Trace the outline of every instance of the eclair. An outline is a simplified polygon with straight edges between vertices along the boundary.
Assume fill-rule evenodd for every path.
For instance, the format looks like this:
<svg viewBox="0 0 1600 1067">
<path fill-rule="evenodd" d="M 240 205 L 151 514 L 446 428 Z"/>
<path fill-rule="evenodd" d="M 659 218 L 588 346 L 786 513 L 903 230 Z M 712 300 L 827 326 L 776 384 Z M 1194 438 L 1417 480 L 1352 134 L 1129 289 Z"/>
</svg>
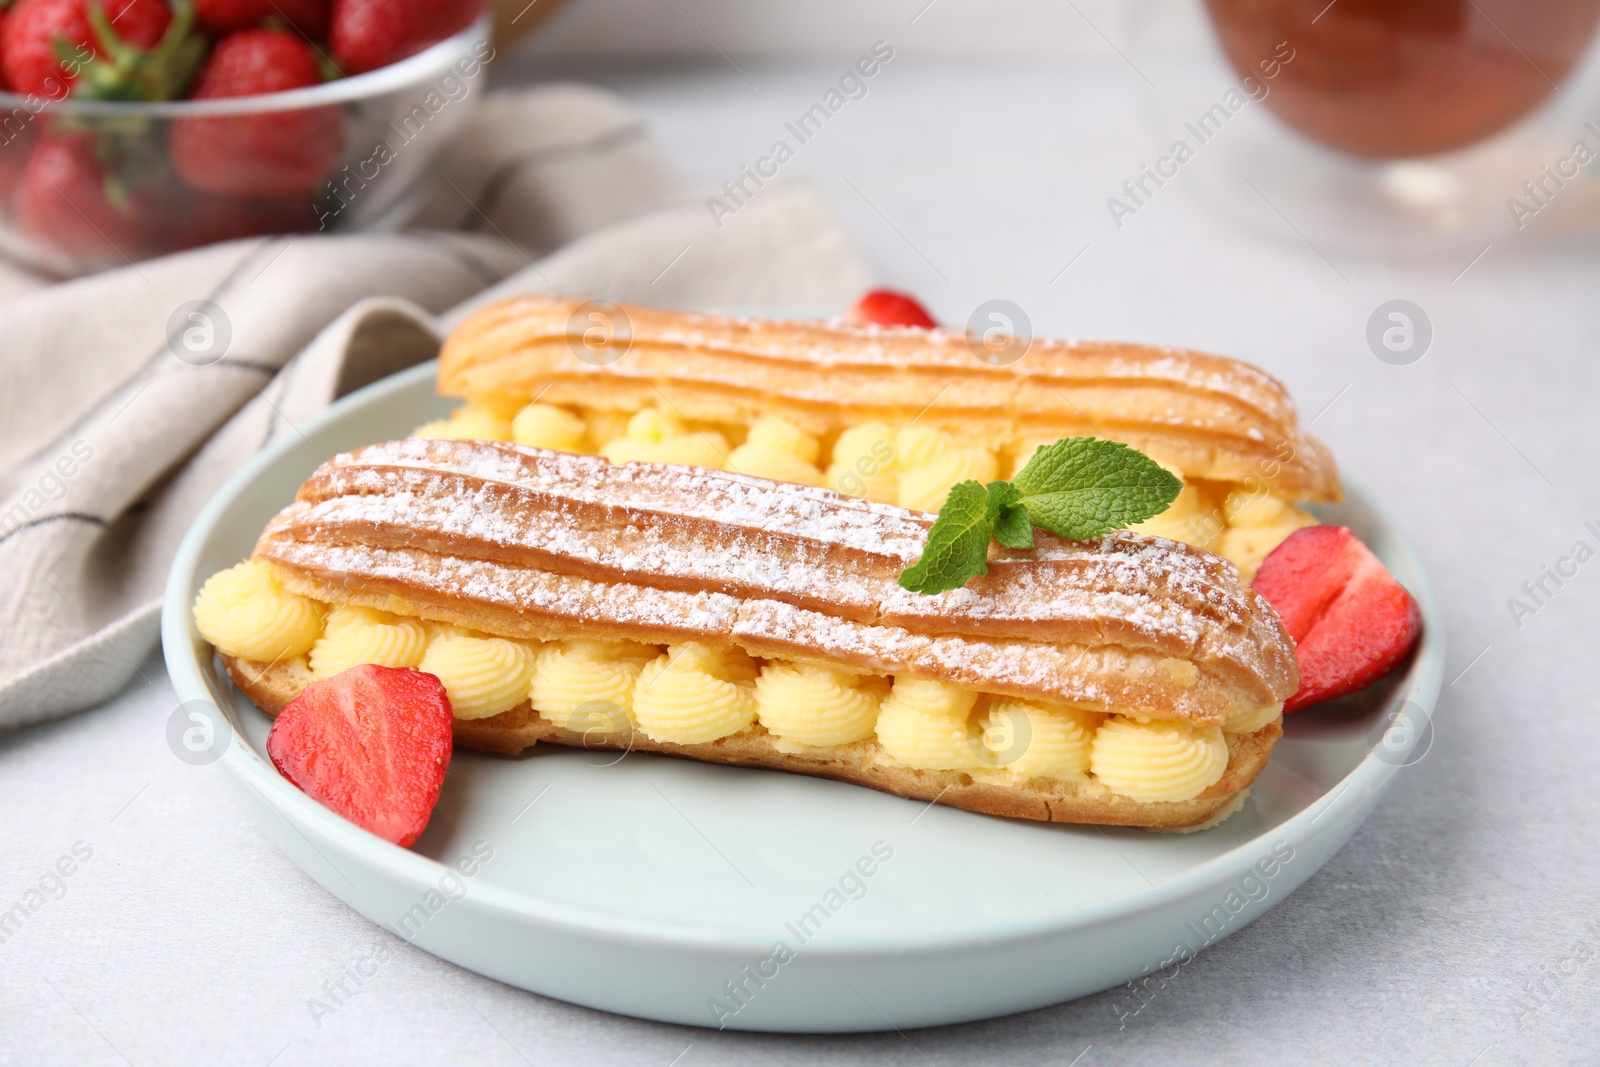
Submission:
<svg viewBox="0 0 1600 1067">
<path fill-rule="evenodd" d="M 1342 490 L 1329 449 L 1306 432 L 1283 385 L 1244 362 L 1184 350 L 1115 343 L 1034 340 L 1020 359 L 992 366 L 965 334 L 917 328 L 745 319 L 527 295 L 485 307 L 461 323 L 441 348 L 437 383 L 441 395 L 466 401 L 450 417 L 417 429 L 421 436 L 498 440 L 627 460 L 691 464 L 833 489 L 852 497 L 934 512 L 957 481 L 1010 478 L 1043 443 L 1086 434 L 1132 445 L 1184 479 L 1185 489 L 1166 512 L 1135 528 L 1220 554 L 1237 565 L 1248 582 L 1264 557 L 1294 530 L 1317 522 L 1299 503 L 1337 501 Z"/>
<path fill-rule="evenodd" d="M 697 466 L 612 462 L 597 456 L 485 441 L 416 438 L 361 448 L 322 465 L 262 534 L 249 561 L 212 576 L 198 593 L 193 618 L 243 693 L 274 715 L 311 683 L 361 664 L 418 668 L 439 677 L 452 705 L 456 744 L 513 756 L 538 742 L 639 751 L 819 776 L 982 813 L 1036 820 L 1178 829 L 1210 825 L 1238 808 L 1281 734 L 1281 707 L 1298 685 L 1294 648 L 1277 616 L 1226 561 L 1181 543 L 1125 531 L 1078 543 L 1042 533 L 1028 552 L 991 547 L 988 574 L 931 597 L 901 589 L 895 577 L 921 555 L 933 516 L 819 487 Z"/>
</svg>

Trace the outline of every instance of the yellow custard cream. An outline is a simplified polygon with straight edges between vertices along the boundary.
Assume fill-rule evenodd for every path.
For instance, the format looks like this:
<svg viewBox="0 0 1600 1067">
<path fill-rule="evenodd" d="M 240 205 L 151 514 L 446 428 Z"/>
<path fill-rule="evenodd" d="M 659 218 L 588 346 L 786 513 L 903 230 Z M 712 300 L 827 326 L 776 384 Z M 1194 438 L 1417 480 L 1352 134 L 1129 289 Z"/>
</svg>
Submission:
<svg viewBox="0 0 1600 1067">
<path fill-rule="evenodd" d="M 533 403 L 523 408 L 510 423 L 511 438 L 519 444 L 570 452 L 589 452 L 587 426 L 579 416 L 563 408 L 547 404 Z"/>
<path fill-rule="evenodd" d="M 1222 727 L 1224 733 L 1243 734 L 1252 734 L 1282 717 L 1283 704 L 1279 702 L 1237 715 L 1225 722 Z"/>
<path fill-rule="evenodd" d="M 1114 792 L 1142 801 L 1178 801 L 1192 798 L 1220 779 L 1228 763 L 1228 748 L 1220 727 L 1193 727 L 1185 723 L 1165 721 L 1142 722 L 1115 715 L 1095 732 L 1089 767 L 1096 778 Z"/>
<path fill-rule="evenodd" d="M 817 486 L 823 485 L 823 473 L 815 464 L 821 449 L 819 441 L 788 421 L 775 417 L 764 417 L 752 425 L 745 441 L 728 456 L 727 468 L 749 475 L 781 481 Z"/>
<path fill-rule="evenodd" d="M 685 744 L 705 743 L 749 728 L 756 715 L 755 682 L 758 670 L 756 662 L 739 650 L 718 650 L 694 641 L 673 647 L 643 668 L 633 698 L 635 720 L 643 733 L 654 740 Z"/>
<path fill-rule="evenodd" d="M 197 629 L 219 652 L 242 659 L 270 663 L 302 656 L 313 647 L 323 629 L 323 605 L 285 590 L 267 563 L 250 559 L 210 577 L 199 592 L 193 609 Z"/>
<path fill-rule="evenodd" d="M 1222 506 L 1227 528 L 1221 533 L 1216 551 L 1240 567 L 1241 579 L 1247 582 L 1253 579 L 1266 555 L 1292 533 L 1301 528 L 1317 524 L 1316 519 L 1301 509 L 1262 491 L 1241 487 L 1230 493 Z"/>
<path fill-rule="evenodd" d="M 319 679 L 329 677 L 355 666 L 369 664 L 391 667 L 416 667 L 422 662 L 428 643 L 427 628 L 419 621 L 360 606 L 346 605 L 334 609 L 328 614 L 323 632 L 311 648 L 308 658 L 311 673 Z"/>
<path fill-rule="evenodd" d="M 603 444 L 597 451 L 614 463 L 640 461 L 724 468 L 727 463 L 729 449 L 725 438 L 718 433 L 697 431 L 675 414 L 663 412 L 658 409 L 645 409 L 636 413 L 628 420 L 626 433 Z"/>
<path fill-rule="evenodd" d="M 633 726 L 633 698 L 638 679 L 645 666 L 659 656 L 660 650 L 654 646 L 612 641 L 566 640 L 542 647 L 535 663 L 529 698 L 534 711 L 563 728 L 583 733 L 596 728 L 604 732 L 625 732 Z"/>
<path fill-rule="evenodd" d="M 801 484 L 831 487 L 848 495 L 936 513 L 956 482 L 1012 477 L 1047 439 L 1023 438 L 990 449 L 934 427 L 870 422 L 847 428 L 829 442 L 778 416 L 763 416 L 747 426 L 695 424 L 673 409 L 649 407 L 629 412 L 533 403 L 509 416 L 471 403 L 448 417 L 417 428 L 416 436 L 511 441 L 543 448 L 603 455 L 613 462 L 644 461 L 697 465 Z M 1167 511 L 1132 529 L 1187 543 L 1234 561 L 1248 583 L 1266 555 L 1293 531 L 1317 521 L 1307 512 L 1257 486 L 1189 481 Z"/>
<path fill-rule="evenodd" d="M 1243 713 L 1218 728 L 1135 718 L 1076 707 L 981 693 L 933 680 L 865 674 L 820 664 L 755 660 L 741 651 L 689 642 L 665 648 L 628 642 L 575 639 L 537 645 L 351 605 L 333 608 L 286 591 L 266 563 L 250 561 L 211 577 L 197 598 L 194 611 L 199 632 L 221 652 L 243 659 L 266 663 L 307 654 L 312 674 L 322 679 L 362 663 L 417 668 L 440 677 L 458 719 L 482 719 L 528 705 L 542 717 L 575 733 L 628 735 L 635 729 L 659 743 L 698 744 L 764 729 L 780 751 L 797 753 L 875 741 L 884 759 L 915 769 L 971 772 L 976 777 L 1097 782 L 1113 792 L 1140 801 L 1178 801 L 1195 797 L 1222 777 L 1229 759 L 1226 734 L 1253 734 L 1281 717 L 1280 703 Z"/>
<path fill-rule="evenodd" d="M 755 683 L 759 723 L 775 737 L 778 749 L 792 752 L 814 747 L 847 744 L 872 737 L 878 720 L 881 695 L 870 678 L 821 665 L 775 662 L 763 666 Z"/>
<path fill-rule="evenodd" d="M 1035 703 L 1003 697 L 994 701 L 984 729 L 984 746 L 995 765 L 1022 779 L 1040 777 L 1079 782 L 1087 777 L 1090 766 L 1092 745 L 1096 732 L 1107 716 L 1090 710 L 1065 707 L 1054 708 Z"/>
<path fill-rule="evenodd" d="M 969 770 L 984 766 L 982 732 L 971 716 L 978 697 L 977 693 L 936 681 L 907 678 L 897 681 L 881 708 L 876 729 L 878 740 L 886 753 L 897 762 L 916 769 Z"/>
<path fill-rule="evenodd" d="M 475 719 L 493 716 L 512 709 L 527 700 L 535 662 L 535 650 L 529 644 L 478 634 L 448 626 L 437 626 L 434 630 L 419 664 L 420 669 L 439 678 L 445 689 L 456 719 Z"/>
</svg>

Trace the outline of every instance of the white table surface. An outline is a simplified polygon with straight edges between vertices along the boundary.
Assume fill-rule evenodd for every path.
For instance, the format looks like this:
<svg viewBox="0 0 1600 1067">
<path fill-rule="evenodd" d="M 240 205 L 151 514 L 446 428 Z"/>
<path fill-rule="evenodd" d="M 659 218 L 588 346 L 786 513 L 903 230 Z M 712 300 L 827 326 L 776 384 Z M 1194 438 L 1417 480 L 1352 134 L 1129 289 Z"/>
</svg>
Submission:
<svg viewBox="0 0 1600 1067">
<path fill-rule="evenodd" d="M 509 989 L 404 946 L 335 900 L 288 862 L 243 815 L 221 770 L 178 762 L 163 736 L 175 700 L 158 661 L 107 707 L 0 739 L 0 911 L 80 842 L 93 853 L 0 948 L 0 1063 L 618 1063 L 662 1065 L 831 1062 L 1048 1064 L 1177 1063 L 1578 1063 L 1600 1058 L 1600 783 L 1594 653 L 1600 562 L 1589 562 L 1519 629 L 1505 603 L 1580 538 L 1600 548 L 1596 456 L 1600 267 L 1590 247 L 1517 237 L 1502 241 L 1452 284 L 1473 251 L 1402 265 L 1315 251 L 1288 230 L 1257 234 L 1224 218 L 1186 177 L 1118 232 L 1103 202 L 1165 140 L 1145 115 L 1140 78 L 1119 60 L 1075 65 L 899 58 L 787 168 L 824 189 L 887 282 L 921 293 L 939 317 L 959 323 L 979 301 L 1001 295 L 1025 307 L 1039 333 L 1115 337 L 1212 349 L 1258 362 L 1286 380 L 1346 469 L 1381 494 L 1422 552 L 1449 621 L 1450 663 L 1430 754 L 1404 773 L 1367 825 L 1332 863 L 1263 919 L 1208 950 L 1137 1014 L 1117 991 L 1013 1018 L 912 1034 L 798 1038 L 717 1033 L 617 1018 Z M 728 64 L 662 69 L 603 67 L 568 71 L 617 88 L 638 107 L 687 174 L 709 187 L 735 175 L 836 78 L 842 62 Z M 1434 323 L 1432 351 L 1411 367 L 1379 363 L 1363 339 L 1369 313 L 1395 296 L 1417 301 Z M 318 1027 L 306 1002 L 385 937 L 398 955 Z"/>
</svg>

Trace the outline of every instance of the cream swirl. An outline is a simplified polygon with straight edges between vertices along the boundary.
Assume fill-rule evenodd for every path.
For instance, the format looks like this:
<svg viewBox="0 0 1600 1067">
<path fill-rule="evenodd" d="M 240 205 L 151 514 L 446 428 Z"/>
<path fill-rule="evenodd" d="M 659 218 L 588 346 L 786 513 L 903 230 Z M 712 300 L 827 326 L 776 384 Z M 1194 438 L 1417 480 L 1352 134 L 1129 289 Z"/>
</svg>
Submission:
<svg viewBox="0 0 1600 1067">
<path fill-rule="evenodd" d="M 895 431 L 885 422 L 869 422 L 845 429 L 835 442 L 825 477 L 825 484 L 849 496 L 866 498 L 877 502 L 892 503 L 898 498 L 898 477 L 896 471 Z"/>
<path fill-rule="evenodd" d="M 655 646 L 623 642 L 572 639 L 545 646 L 537 657 L 530 687 L 530 699 L 533 709 L 546 719 L 563 728 L 583 732 L 596 729 L 606 733 L 626 732 L 633 727 L 633 694 L 643 667 L 660 654 Z"/>
<path fill-rule="evenodd" d="M 728 446 L 720 433 L 692 431 L 681 418 L 654 408 L 638 411 L 630 418 L 625 436 L 609 440 L 599 451 L 614 464 L 636 461 L 704 466 L 721 469 L 727 461 Z"/>
<path fill-rule="evenodd" d="M 1070 781 L 1083 781 L 1087 777 L 1095 732 L 1106 717 L 1095 711 L 1064 706 L 1047 706 L 1038 702 L 1006 698 L 996 698 L 985 721 L 983 743 L 993 763 L 1020 778 L 1044 777 Z"/>
<path fill-rule="evenodd" d="M 209 577 L 197 595 L 193 611 L 196 626 L 202 636 L 223 654 L 246 660 L 268 663 L 301 656 L 313 646 L 322 628 L 323 605 L 285 589 L 268 563 L 251 559 Z"/>
<path fill-rule="evenodd" d="M 937 681 L 896 677 L 890 693 L 882 702 L 876 725 L 876 736 L 885 753 L 898 762 L 915 769 L 966 770 L 983 766 L 981 738 L 977 727 L 969 718 L 979 694 Z"/>
<path fill-rule="evenodd" d="M 755 684 L 760 724 L 776 737 L 780 752 L 808 747 L 847 744 L 873 736 L 880 700 L 873 692 L 860 688 L 861 677 L 845 671 L 813 664 L 775 662 L 763 667 Z"/>
<path fill-rule="evenodd" d="M 311 649 L 308 660 L 311 673 L 318 678 L 327 678 L 355 666 L 366 664 L 400 668 L 417 666 L 421 662 L 428 643 L 426 629 L 419 620 L 400 617 L 366 607 L 345 604 L 329 612 L 323 632 Z"/>
<path fill-rule="evenodd" d="M 1219 727 L 1194 727 L 1182 722 L 1156 720 L 1143 722 L 1115 715 L 1099 727 L 1094 739 L 1089 767 L 1095 778 L 1114 792 L 1142 802 L 1181 801 L 1194 798 L 1221 778 L 1229 761 L 1227 744 Z"/>
<path fill-rule="evenodd" d="M 822 473 L 814 464 L 821 448 L 816 439 L 783 418 L 769 416 L 761 419 L 751 426 L 745 442 L 733 451 L 728 459 L 728 468 L 748 475 L 801 484 L 823 485 Z"/>
<path fill-rule="evenodd" d="M 653 740 L 681 744 L 704 743 L 739 732 L 751 726 L 757 710 L 754 688 L 757 666 L 747 655 L 736 649 L 717 650 L 696 641 L 674 646 L 643 669 L 633 696 L 634 718 L 642 732 Z"/>
<path fill-rule="evenodd" d="M 450 700 L 455 718 L 466 720 L 490 717 L 514 708 L 527 698 L 536 653 L 534 648 L 520 642 L 477 634 L 447 626 L 435 627 L 420 664 L 420 669 L 439 678 Z"/>
<path fill-rule="evenodd" d="M 432 421 L 412 431 L 412 437 L 476 440 L 508 441 L 512 439 L 511 425 L 509 421 L 485 406 L 467 405 L 454 410 L 448 418 Z"/>
<path fill-rule="evenodd" d="M 531 446 L 571 452 L 586 451 L 588 433 L 585 421 L 566 409 L 558 406 L 534 402 L 523 407 L 511 422 L 511 436 L 516 443 Z"/>
<path fill-rule="evenodd" d="M 901 454 L 898 496 L 899 507 L 935 512 L 942 506 L 952 486 L 961 481 L 974 480 L 985 483 L 994 479 L 998 472 L 998 463 L 993 453 L 981 447 L 960 447 L 950 444 L 939 450 L 930 450 L 919 445 L 915 452 L 921 459 L 913 461 L 910 453 Z M 900 437 L 905 438 L 908 432 L 903 431 Z"/>
<path fill-rule="evenodd" d="M 1230 718 L 1222 724 L 1223 733 L 1242 734 L 1252 734 L 1282 717 L 1283 702 L 1277 702 L 1242 712 Z"/>
</svg>

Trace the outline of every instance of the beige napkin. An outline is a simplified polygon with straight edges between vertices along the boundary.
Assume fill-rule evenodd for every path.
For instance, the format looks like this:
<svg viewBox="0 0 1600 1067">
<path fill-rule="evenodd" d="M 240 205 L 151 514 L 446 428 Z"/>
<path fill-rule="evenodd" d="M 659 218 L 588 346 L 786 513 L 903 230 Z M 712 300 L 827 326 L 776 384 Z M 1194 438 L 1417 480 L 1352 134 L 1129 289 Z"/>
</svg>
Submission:
<svg viewBox="0 0 1600 1067">
<path fill-rule="evenodd" d="M 843 306 L 869 284 L 869 274 L 826 206 L 805 186 L 774 183 L 718 228 L 704 203 L 674 174 L 635 116 L 613 97 L 584 87 L 558 86 L 492 96 L 451 149 L 436 196 L 422 211 L 417 231 L 402 234 L 270 238 L 228 243 L 30 292 L 0 303 L 8 380 L 0 395 L 0 730 L 62 715 L 102 702 L 131 680 L 158 642 L 159 599 L 167 568 L 186 527 L 223 480 L 265 445 L 341 394 L 435 354 L 439 335 L 476 303 L 521 291 L 558 292 L 672 306 Z"/>
</svg>

